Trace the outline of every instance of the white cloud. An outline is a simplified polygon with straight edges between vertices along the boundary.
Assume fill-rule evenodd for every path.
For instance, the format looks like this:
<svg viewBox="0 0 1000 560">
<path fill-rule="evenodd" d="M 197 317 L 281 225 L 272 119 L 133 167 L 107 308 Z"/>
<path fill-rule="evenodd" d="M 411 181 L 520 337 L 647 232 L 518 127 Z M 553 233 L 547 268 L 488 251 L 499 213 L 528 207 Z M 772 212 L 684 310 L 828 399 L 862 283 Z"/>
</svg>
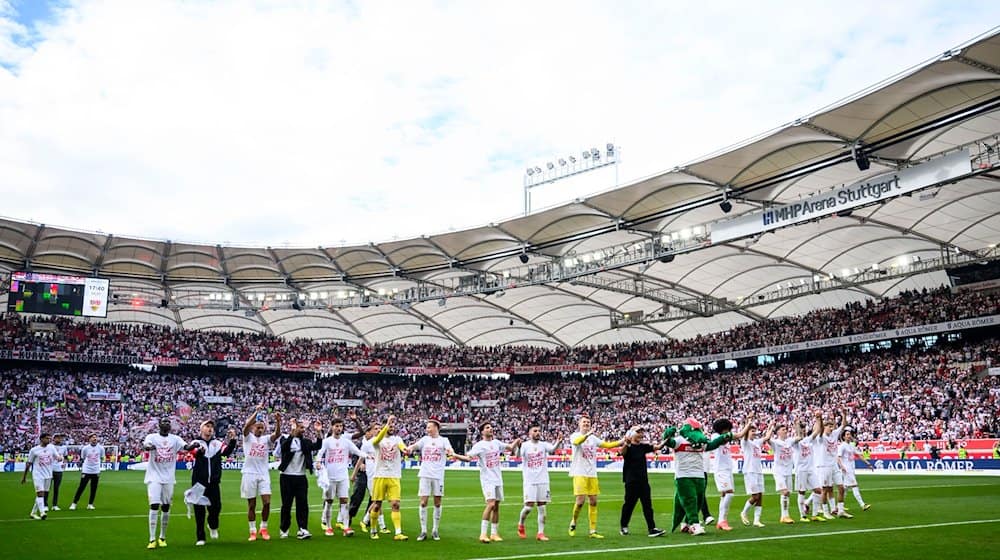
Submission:
<svg viewBox="0 0 1000 560">
<path fill-rule="evenodd" d="M 29 48 L 6 0 L 0 0 L 0 186 L 3 215 L 80 228 L 171 239 L 313 245 L 407 237 L 496 221 L 520 212 L 523 167 L 613 139 L 624 147 L 623 180 L 659 171 L 800 116 L 980 33 L 1000 12 L 991 2 L 954 9 L 950 3 L 866 3 L 804 7 L 799 3 L 677 5 L 673 3 L 405 2 L 368 3 L 117 1 L 74 1 L 35 32 Z M 607 173 L 537 192 L 535 208 L 613 186 L 613 174 Z"/>
</svg>

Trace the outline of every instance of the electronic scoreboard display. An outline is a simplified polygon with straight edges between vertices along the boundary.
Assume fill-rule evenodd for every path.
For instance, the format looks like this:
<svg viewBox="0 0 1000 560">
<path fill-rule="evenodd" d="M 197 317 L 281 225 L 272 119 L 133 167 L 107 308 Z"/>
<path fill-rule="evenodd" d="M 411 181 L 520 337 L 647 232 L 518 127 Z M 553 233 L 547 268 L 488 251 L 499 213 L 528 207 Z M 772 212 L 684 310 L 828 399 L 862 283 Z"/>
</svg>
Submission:
<svg viewBox="0 0 1000 560">
<path fill-rule="evenodd" d="M 30 313 L 92 317 L 107 317 L 109 291 L 109 279 L 29 272 L 14 272 L 11 276 L 7 312 Z"/>
</svg>

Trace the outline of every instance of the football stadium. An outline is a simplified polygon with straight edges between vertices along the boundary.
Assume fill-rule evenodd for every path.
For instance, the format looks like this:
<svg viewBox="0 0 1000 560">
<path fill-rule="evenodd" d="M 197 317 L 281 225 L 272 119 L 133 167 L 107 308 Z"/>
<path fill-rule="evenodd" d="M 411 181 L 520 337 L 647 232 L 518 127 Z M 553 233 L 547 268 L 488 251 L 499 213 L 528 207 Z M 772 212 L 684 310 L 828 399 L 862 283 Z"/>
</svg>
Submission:
<svg viewBox="0 0 1000 560">
<path fill-rule="evenodd" d="M 44 558 L 229 557 L 278 559 L 391 554 L 418 559 L 636 558 L 805 557 L 946 558 L 985 555 L 1000 546 L 1000 119 L 1000 28 L 994 28 L 895 73 L 860 91 L 739 143 L 726 128 L 710 130 L 717 152 L 636 180 L 605 180 L 593 194 L 532 210 L 533 189 L 618 166 L 623 150 L 613 141 L 537 164 L 523 161 L 524 214 L 475 227 L 369 243 L 256 245 L 217 241 L 197 242 L 48 224 L 60 202 L 40 196 L 32 216 L 0 218 L 0 543 L 13 554 Z M 0 79 L 26 70 L 6 61 L 0 24 Z M 0 17 L 31 5 L 0 2 Z M 135 205 L 135 225 L 157 209 Z M 488 204 L 470 196 L 451 210 Z M 0 181 L 12 196 L 20 175 Z M 272 208 L 276 220 L 297 205 Z M 7 111 L 0 93 L 0 130 Z"/>
</svg>

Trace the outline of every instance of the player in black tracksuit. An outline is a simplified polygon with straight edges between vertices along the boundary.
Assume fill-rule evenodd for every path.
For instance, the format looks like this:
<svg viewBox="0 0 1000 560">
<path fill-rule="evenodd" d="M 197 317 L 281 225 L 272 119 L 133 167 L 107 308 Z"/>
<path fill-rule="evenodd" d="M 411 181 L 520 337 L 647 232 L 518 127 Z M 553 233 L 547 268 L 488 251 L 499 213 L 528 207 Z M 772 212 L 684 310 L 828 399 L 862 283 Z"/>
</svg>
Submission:
<svg viewBox="0 0 1000 560">
<path fill-rule="evenodd" d="M 194 505 L 197 544 L 204 544 L 206 539 L 205 530 L 206 513 L 209 528 L 213 538 L 218 538 L 219 517 L 221 510 L 221 499 L 220 486 L 222 470 L 222 459 L 229 456 L 236 448 L 235 430 L 230 429 L 227 435 L 228 440 L 226 443 L 214 438 L 214 422 L 206 421 L 201 426 L 200 437 L 191 442 L 189 447 L 193 447 L 193 452 L 195 460 L 192 472 L 192 486 L 199 483 L 205 487 L 204 495 L 210 502 L 210 506 Z"/>
</svg>

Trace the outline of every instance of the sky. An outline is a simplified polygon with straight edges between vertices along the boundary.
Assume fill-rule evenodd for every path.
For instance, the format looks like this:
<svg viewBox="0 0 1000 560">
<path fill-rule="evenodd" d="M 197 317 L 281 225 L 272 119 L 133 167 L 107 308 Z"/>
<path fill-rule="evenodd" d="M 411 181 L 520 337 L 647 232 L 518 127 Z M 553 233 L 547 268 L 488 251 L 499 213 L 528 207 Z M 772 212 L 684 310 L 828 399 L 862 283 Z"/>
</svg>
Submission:
<svg viewBox="0 0 1000 560">
<path fill-rule="evenodd" d="M 793 120 L 947 50 L 1000 22 L 1000 4 L 993 2 L 607 2 L 363 1 L 0 0 L 0 216 L 127 236 L 231 244 L 312 246 L 378 242 L 475 227 L 521 214 L 524 169 L 612 141 L 622 148 L 618 172 L 608 169 L 534 190 L 535 210 L 660 172 Z"/>
</svg>

